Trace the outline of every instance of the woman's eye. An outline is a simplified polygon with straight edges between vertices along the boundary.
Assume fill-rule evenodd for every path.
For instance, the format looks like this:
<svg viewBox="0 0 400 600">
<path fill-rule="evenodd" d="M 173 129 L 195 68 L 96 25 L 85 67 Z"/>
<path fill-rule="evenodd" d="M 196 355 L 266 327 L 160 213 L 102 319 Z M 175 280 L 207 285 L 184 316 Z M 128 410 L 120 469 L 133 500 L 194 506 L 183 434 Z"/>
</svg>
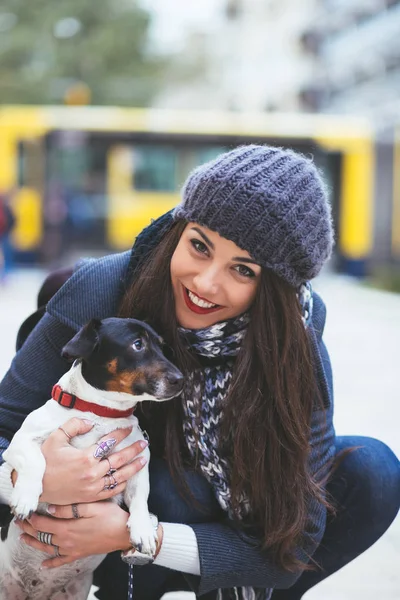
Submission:
<svg viewBox="0 0 400 600">
<path fill-rule="evenodd" d="M 196 251 L 200 253 L 205 254 L 208 252 L 208 248 L 207 247 L 204 243 L 199 240 L 195 239 L 192 239 L 191 242 L 192 245 Z"/>
<path fill-rule="evenodd" d="M 132 346 L 135 351 L 139 351 L 143 349 L 143 343 L 141 339 L 138 339 L 133 342 Z"/>
<path fill-rule="evenodd" d="M 248 267 L 244 265 L 237 265 L 235 268 L 236 271 L 241 275 L 245 277 L 252 278 L 253 278 L 256 276 L 253 270 Z"/>
</svg>

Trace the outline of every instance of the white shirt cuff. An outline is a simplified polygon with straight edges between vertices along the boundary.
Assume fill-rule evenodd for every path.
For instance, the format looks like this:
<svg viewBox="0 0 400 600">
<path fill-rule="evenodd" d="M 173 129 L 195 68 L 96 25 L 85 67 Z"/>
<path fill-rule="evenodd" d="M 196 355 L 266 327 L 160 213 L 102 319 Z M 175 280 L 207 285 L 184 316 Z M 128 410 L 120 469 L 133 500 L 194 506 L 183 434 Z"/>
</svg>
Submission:
<svg viewBox="0 0 400 600">
<path fill-rule="evenodd" d="M 158 555 L 154 562 L 154 564 L 172 569 L 178 571 L 195 575 L 200 575 L 200 565 L 197 541 L 194 531 L 190 526 L 182 524 L 170 523 L 161 523 L 164 532 L 162 545 Z"/>
</svg>

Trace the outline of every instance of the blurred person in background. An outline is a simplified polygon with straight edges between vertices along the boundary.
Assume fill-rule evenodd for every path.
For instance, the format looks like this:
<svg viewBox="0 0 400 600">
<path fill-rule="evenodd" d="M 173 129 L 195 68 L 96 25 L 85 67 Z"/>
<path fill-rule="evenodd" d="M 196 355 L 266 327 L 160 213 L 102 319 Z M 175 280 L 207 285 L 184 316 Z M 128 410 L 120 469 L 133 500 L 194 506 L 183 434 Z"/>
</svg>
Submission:
<svg viewBox="0 0 400 600">
<path fill-rule="evenodd" d="M 0 443 L 3 451 L 27 414 L 48 400 L 53 384 L 69 367 L 61 357 L 61 349 L 89 319 L 117 316 L 146 320 L 165 338 L 166 353 L 186 375 L 182 397 L 138 410 L 139 421 L 149 434 L 151 452 L 149 509 L 158 517 L 156 554 L 146 559 L 130 542 L 125 509 L 112 503 L 97 502 L 123 490 L 128 477 L 138 470 L 136 445 L 109 456 L 118 485 L 113 492 L 107 489 L 104 468 L 89 450 L 72 449 L 68 440 L 91 429 L 91 424 L 73 418 L 48 438 L 42 448 L 46 463 L 42 500 L 50 503 L 51 517 L 35 516 L 21 524 L 24 541 L 47 554 L 46 567 L 51 568 L 97 552 L 109 554 L 95 574 L 98 598 L 157 600 L 167 591 L 189 589 L 205 599 L 295 599 L 366 550 L 388 529 L 400 505 L 400 461 L 386 445 L 375 439 L 357 436 L 337 437 L 333 427 L 333 384 L 329 356 L 322 339 L 326 313 L 325 305 L 309 284 L 330 257 L 334 240 L 325 186 L 312 161 L 287 149 L 251 145 L 235 149 L 192 171 L 185 184 L 180 205 L 148 226 L 135 241 L 132 251 L 82 263 L 49 302 L 46 311 L 22 346 L 0 386 Z M 17 475 L 0 466 L 0 499 L 6 503 Z M 55 547 L 38 542 L 38 531 L 50 533 L 60 557 L 55 557 Z M 127 433 L 116 431 L 118 442 Z"/>
<path fill-rule="evenodd" d="M 15 217 L 8 198 L 0 193 L 0 283 L 4 283 L 7 275 L 11 270 L 12 266 L 12 249 L 10 240 L 10 236 L 15 223 Z"/>
</svg>

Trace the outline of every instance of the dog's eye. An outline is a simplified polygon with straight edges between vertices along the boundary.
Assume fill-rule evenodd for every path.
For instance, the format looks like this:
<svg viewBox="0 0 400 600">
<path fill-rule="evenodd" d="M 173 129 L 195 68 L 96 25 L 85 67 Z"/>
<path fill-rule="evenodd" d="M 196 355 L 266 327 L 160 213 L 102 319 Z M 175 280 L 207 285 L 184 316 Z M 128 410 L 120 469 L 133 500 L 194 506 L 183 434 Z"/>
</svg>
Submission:
<svg viewBox="0 0 400 600">
<path fill-rule="evenodd" d="M 132 346 L 135 351 L 139 351 L 143 349 L 143 341 L 139 338 L 133 342 Z"/>
</svg>

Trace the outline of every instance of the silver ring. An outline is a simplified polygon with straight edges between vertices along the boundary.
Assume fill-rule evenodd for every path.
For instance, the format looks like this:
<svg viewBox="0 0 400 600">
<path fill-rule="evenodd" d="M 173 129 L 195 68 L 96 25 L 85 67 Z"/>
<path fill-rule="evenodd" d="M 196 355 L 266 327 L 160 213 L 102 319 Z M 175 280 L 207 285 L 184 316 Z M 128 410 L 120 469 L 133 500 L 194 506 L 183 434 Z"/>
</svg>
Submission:
<svg viewBox="0 0 400 600">
<path fill-rule="evenodd" d="M 113 474 L 109 474 L 110 479 L 112 478 L 113 481 L 110 483 L 109 488 L 111 490 L 117 487 L 118 483 L 116 479 Z"/>
<path fill-rule="evenodd" d="M 104 476 L 105 482 L 105 486 L 104 484 L 103 490 L 107 491 L 108 490 L 113 490 L 116 486 L 117 488 L 118 483 L 116 479 L 113 474 L 108 473 Z M 106 479 L 107 477 L 108 479 L 108 480 Z"/>
<path fill-rule="evenodd" d="M 72 509 L 73 518 L 75 519 L 79 519 L 80 517 L 78 510 L 77 504 L 73 504 L 71 505 Z"/>
<path fill-rule="evenodd" d="M 69 441 L 72 439 L 72 436 L 66 432 L 64 428 L 62 426 L 59 426 L 58 430 L 59 429 L 65 434 Z"/>
<path fill-rule="evenodd" d="M 113 468 L 108 457 L 107 456 L 103 459 L 106 460 L 107 460 L 109 465 L 109 470 L 107 471 L 107 475 L 111 475 L 117 471 L 117 469 Z"/>
<path fill-rule="evenodd" d="M 59 557 L 61 556 L 59 552 L 59 547 L 57 545 L 53 545 L 54 551 L 54 557 Z"/>
<path fill-rule="evenodd" d="M 52 545 L 52 540 L 53 534 L 46 532 L 38 531 L 37 534 L 37 538 L 40 542 L 48 545 Z"/>
<path fill-rule="evenodd" d="M 116 440 L 115 438 L 112 438 L 108 439 L 98 443 L 96 449 L 93 454 L 94 458 L 104 459 L 108 454 L 110 454 L 117 441 Z"/>
</svg>

